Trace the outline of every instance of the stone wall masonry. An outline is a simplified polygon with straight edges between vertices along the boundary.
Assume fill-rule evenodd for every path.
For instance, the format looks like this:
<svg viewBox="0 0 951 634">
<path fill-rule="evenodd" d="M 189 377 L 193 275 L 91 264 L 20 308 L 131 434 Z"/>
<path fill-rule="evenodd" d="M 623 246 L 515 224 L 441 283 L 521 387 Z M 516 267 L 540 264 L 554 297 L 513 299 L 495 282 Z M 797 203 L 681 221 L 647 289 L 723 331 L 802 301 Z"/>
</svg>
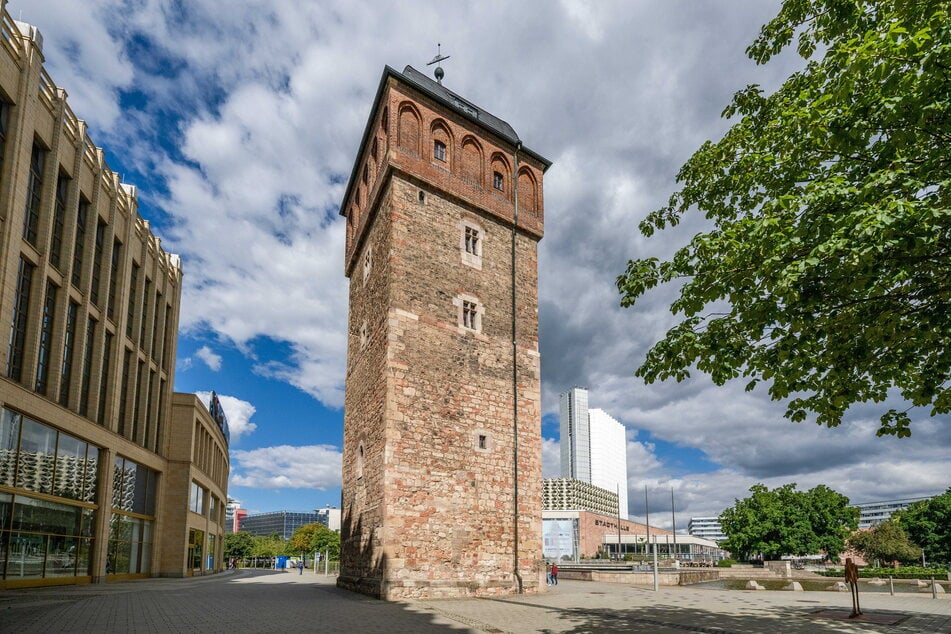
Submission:
<svg viewBox="0 0 951 634">
<path fill-rule="evenodd" d="M 387 385 L 385 376 L 390 345 L 387 307 L 390 281 L 391 219 L 388 213 L 382 213 L 368 234 L 361 256 L 361 267 L 350 279 L 350 309 L 348 323 L 348 359 L 345 404 L 341 565 L 340 585 L 376 596 L 382 596 L 384 559 L 381 539 L 383 526 L 382 504 L 384 499 L 383 478 L 387 454 L 385 431 Z M 371 270 L 364 284 L 362 268 L 362 255 L 368 247 L 371 251 Z M 366 343 L 360 334 L 366 323 Z"/>
<path fill-rule="evenodd" d="M 476 218 L 485 230 L 481 271 L 463 264 L 459 248 L 459 220 L 474 212 L 423 188 L 424 202 L 420 202 L 420 186 L 394 178 L 391 196 L 394 238 L 393 277 L 403 282 L 392 285 L 391 305 L 403 311 L 389 337 L 393 348 L 388 375 L 391 418 L 387 420 L 388 450 L 401 459 L 388 468 L 385 540 L 390 563 L 386 580 L 392 597 L 480 595 L 510 593 L 516 582 L 512 570 L 514 564 L 511 305 L 511 233 L 488 215 Z M 518 292 L 519 317 L 519 556 L 524 585 L 537 588 L 536 561 L 540 554 L 540 446 L 539 369 L 535 318 L 535 242 L 519 235 Z M 453 298 L 460 293 L 475 297 L 485 308 L 481 333 L 461 328 Z M 485 449 L 479 447 L 479 436 L 485 436 Z"/>
<path fill-rule="evenodd" d="M 347 218 L 346 276 L 351 280 L 343 468 L 343 517 L 340 586 L 389 599 L 497 595 L 542 589 L 540 382 L 537 317 L 537 243 L 543 229 L 542 162 L 527 156 L 522 171 L 533 183 L 515 238 L 516 308 L 512 310 L 512 146 L 392 79 L 376 105 L 342 210 Z M 480 227 L 481 258 L 464 255 L 464 222 Z M 471 160 L 462 173 L 462 146 L 474 140 L 480 147 L 481 163 L 474 178 Z M 474 330 L 462 326 L 463 302 L 475 302 L 482 322 Z M 500 192 L 491 186 L 492 162 L 507 162 L 507 186 Z M 447 161 L 432 158 L 432 141 L 437 138 L 447 143 Z M 518 526 L 515 522 L 515 433 L 518 440 Z M 401 127 L 407 116 L 419 124 L 416 130 Z M 517 378 L 517 404 L 513 387 L 513 352 Z M 512 320 L 518 333 L 513 351 Z M 367 252 L 372 266 L 364 277 Z"/>
</svg>

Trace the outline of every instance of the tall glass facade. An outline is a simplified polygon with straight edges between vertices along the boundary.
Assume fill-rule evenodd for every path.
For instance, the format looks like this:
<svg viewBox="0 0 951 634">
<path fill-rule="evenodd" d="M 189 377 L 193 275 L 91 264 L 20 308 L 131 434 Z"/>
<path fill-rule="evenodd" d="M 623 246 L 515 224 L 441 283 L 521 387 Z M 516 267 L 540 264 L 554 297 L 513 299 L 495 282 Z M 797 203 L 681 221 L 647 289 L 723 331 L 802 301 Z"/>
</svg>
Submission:
<svg viewBox="0 0 951 634">
<path fill-rule="evenodd" d="M 146 574 L 150 572 L 155 514 L 155 497 L 158 473 L 121 456 L 115 458 L 107 570 L 111 574 Z"/>
<path fill-rule="evenodd" d="M 96 489 L 99 448 L 7 409 L 0 410 L 0 578 L 11 580 L 16 579 L 87 576 L 91 574 L 90 561 L 96 506 Z"/>
</svg>

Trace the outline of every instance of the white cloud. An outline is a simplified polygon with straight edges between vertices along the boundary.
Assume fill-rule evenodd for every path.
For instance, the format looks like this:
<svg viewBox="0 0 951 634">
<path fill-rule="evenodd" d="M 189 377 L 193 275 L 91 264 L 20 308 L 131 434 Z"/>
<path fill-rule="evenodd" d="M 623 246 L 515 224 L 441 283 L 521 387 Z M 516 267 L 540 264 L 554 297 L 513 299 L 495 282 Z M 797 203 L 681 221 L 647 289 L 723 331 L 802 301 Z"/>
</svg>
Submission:
<svg viewBox="0 0 951 634">
<path fill-rule="evenodd" d="M 236 443 L 241 437 L 251 434 L 258 426 L 250 421 L 256 411 L 256 407 L 249 402 L 228 395 L 218 394 L 218 399 L 227 418 L 229 431 L 232 444 Z M 199 391 L 194 394 L 207 406 L 210 401 L 211 391 Z"/>
<path fill-rule="evenodd" d="M 543 478 L 557 478 L 561 477 L 561 468 L 560 445 L 558 440 L 547 438 L 542 438 L 542 472 Z"/>
<path fill-rule="evenodd" d="M 232 450 L 231 454 L 232 464 L 230 484 L 235 486 L 265 489 L 303 488 L 323 490 L 340 486 L 342 455 L 338 448 L 328 445 L 293 446 L 284 445 L 250 450 Z"/>
<path fill-rule="evenodd" d="M 222 357 L 214 352 L 207 346 L 203 346 L 195 352 L 195 356 L 202 360 L 211 370 L 216 372 L 221 369 L 222 361 Z"/>
<path fill-rule="evenodd" d="M 116 1 L 13 0 L 7 9 L 43 30 L 48 68 L 78 114 L 100 129 L 93 138 L 140 173 L 141 199 L 167 216 L 157 225 L 165 247 L 182 255 L 185 270 L 181 325 L 186 332 L 210 332 L 235 344 L 264 376 L 288 382 L 334 408 L 342 405 L 346 359 L 348 283 L 342 272 L 344 228 L 336 212 L 384 64 L 422 66 L 432 55 L 432 32 L 448 43 L 445 85 L 510 122 L 528 146 L 555 161 L 545 179 L 546 231 L 538 251 L 543 413 L 557 410 L 557 394 L 572 385 L 589 385 L 592 405 L 603 408 L 633 430 L 648 430 L 654 439 L 701 451 L 722 468 L 693 476 L 657 457 L 655 448 L 631 435 L 628 445 L 632 509 L 643 497 L 643 483 L 656 489 L 660 506 L 672 485 L 682 512 L 718 512 L 756 481 L 814 483 L 817 477 L 852 497 L 866 500 L 937 492 L 947 487 L 951 446 L 950 418 L 916 415 L 913 439 L 875 438 L 874 411 L 858 407 L 836 431 L 788 423 L 762 389 L 746 394 L 738 383 L 716 388 L 706 378 L 646 385 L 632 376 L 648 349 L 674 322 L 667 309 L 676 289 L 655 289 L 631 309 L 621 309 L 614 282 L 630 257 L 666 256 L 704 226 L 696 217 L 647 241 L 636 224 L 671 195 L 679 167 L 704 140 L 719 138 L 728 124 L 718 116 L 734 92 L 753 82 L 773 88 L 801 62 L 793 53 L 756 67 L 743 52 L 779 4 L 774 0 L 598 4 L 595 8 L 574 1 L 498 3 L 488 12 L 481 3 L 396 3 L 380 11 L 375 3 L 355 1 L 236 3 L 204 0 L 170 6 L 162 0 Z M 264 337 L 287 345 L 285 358 L 258 358 L 254 343 Z M 556 440 L 542 443 L 545 475 L 558 475 Z M 254 429 L 248 415 L 241 435 Z M 135 95 L 120 109 L 119 98 Z"/>
</svg>

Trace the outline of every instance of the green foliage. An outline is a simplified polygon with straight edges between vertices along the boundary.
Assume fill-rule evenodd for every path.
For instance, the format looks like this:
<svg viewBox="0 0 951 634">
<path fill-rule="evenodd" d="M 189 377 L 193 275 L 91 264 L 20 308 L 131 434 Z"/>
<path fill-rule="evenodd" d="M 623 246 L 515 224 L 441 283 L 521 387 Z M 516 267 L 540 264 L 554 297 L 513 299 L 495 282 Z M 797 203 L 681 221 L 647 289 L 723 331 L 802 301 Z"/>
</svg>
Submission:
<svg viewBox="0 0 951 634">
<path fill-rule="evenodd" d="M 310 523 L 302 526 L 295 530 L 289 541 L 289 545 L 295 552 L 299 553 L 303 552 L 306 553 L 313 552 L 312 545 L 315 537 L 316 527 L 321 526 L 319 523 Z"/>
<path fill-rule="evenodd" d="M 933 577 L 944 579 L 948 571 L 943 568 L 939 568 L 915 566 L 903 566 L 898 568 L 886 567 L 868 567 L 859 569 L 859 577 L 864 578 L 885 578 L 892 577 L 896 579 L 926 579 Z M 844 570 L 840 568 L 821 571 L 818 574 L 828 577 L 840 577 L 844 576 Z"/>
<path fill-rule="evenodd" d="M 249 533 L 244 531 L 240 531 L 236 533 L 226 533 L 224 539 L 224 556 L 227 558 L 235 558 L 244 559 L 252 556 L 254 540 L 253 536 Z"/>
<path fill-rule="evenodd" d="M 888 520 L 868 530 L 857 531 L 848 540 L 848 546 L 862 555 L 867 562 L 872 563 L 877 561 L 885 563 L 896 561 L 903 563 L 911 563 L 920 559 L 921 548 L 911 542 L 903 529 L 896 521 Z"/>
<path fill-rule="evenodd" d="M 322 525 L 317 525 L 311 545 L 313 550 L 323 553 L 328 553 L 330 561 L 339 560 L 340 552 L 340 534 Z"/>
<path fill-rule="evenodd" d="M 717 562 L 718 567 L 728 568 L 732 566 L 738 562 L 732 559 L 723 559 Z"/>
<path fill-rule="evenodd" d="M 898 522 L 913 541 L 924 549 L 927 560 L 951 565 L 951 487 L 946 492 L 927 500 L 916 502 L 898 514 Z"/>
<path fill-rule="evenodd" d="M 340 551 L 340 534 L 319 523 L 312 523 L 300 527 L 295 531 L 288 543 L 288 554 L 320 552 L 322 555 L 328 552 L 331 560 L 338 560 Z"/>
<path fill-rule="evenodd" d="M 719 142 L 705 142 L 677 175 L 683 188 L 639 225 L 645 237 L 677 223 L 694 208 L 709 220 L 713 228 L 698 234 L 667 261 L 651 258 L 631 261 L 617 282 L 624 306 L 632 306 L 641 295 L 662 282 L 685 281 L 670 310 L 684 317 L 649 352 L 636 374 L 648 381 L 688 378 L 692 366 L 709 374 L 717 384 L 747 376 L 747 390 L 766 380 L 771 399 L 787 403 L 786 418 L 798 422 L 813 418 L 818 425 L 837 426 L 851 404 L 884 401 L 894 389 L 910 407 L 929 407 L 932 416 L 951 412 L 951 213 L 949 206 L 951 157 L 951 18 L 946 0 L 785 0 L 777 17 L 766 25 L 746 53 L 761 65 L 797 38 L 796 47 L 807 63 L 770 96 L 754 84 L 738 92 L 723 116 L 740 119 Z M 890 410 L 882 414 L 878 434 L 911 435 L 909 411 Z"/>
<path fill-rule="evenodd" d="M 276 534 L 272 534 L 268 536 L 254 536 L 253 539 L 251 556 L 256 557 L 274 557 L 286 554 L 287 543 L 283 538 Z"/>
<path fill-rule="evenodd" d="M 795 482 L 771 490 L 759 483 L 750 488 L 751 496 L 737 501 L 734 506 L 725 510 L 719 518 L 723 532 L 729 537 L 720 546 L 743 559 L 760 554 L 766 559 L 778 559 L 783 555 L 801 556 L 823 552 L 829 557 L 834 557 L 843 550 L 846 537 L 858 526 L 859 510 L 848 506 L 849 499 L 822 485 L 805 492 L 797 491 Z"/>
</svg>

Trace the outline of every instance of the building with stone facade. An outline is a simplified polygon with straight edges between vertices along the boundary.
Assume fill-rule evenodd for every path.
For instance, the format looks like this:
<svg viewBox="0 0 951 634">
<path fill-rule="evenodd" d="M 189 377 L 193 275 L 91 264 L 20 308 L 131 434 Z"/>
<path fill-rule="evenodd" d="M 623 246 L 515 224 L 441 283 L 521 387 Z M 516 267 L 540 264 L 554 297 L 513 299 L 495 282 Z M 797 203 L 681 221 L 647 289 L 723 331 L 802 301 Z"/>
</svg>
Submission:
<svg viewBox="0 0 951 634">
<path fill-rule="evenodd" d="M 567 478 L 549 478 L 543 480 L 543 510 L 585 510 L 609 516 L 618 516 L 618 497 L 616 493 L 577 479 Z"/>
<path fill-rule="evenodd" d="M 346 218 L 345 272 L 350 284 L 344 435 L 340 586 L 390 599 L 532 592 L 542 588 L 540 382 L 537 318 L 537 247 L 544 225 L 543 175 L 550 162 L 524 146 L 510 125 L 408 66 L 401 72 L 388 67 L 383 72 L 340 210 Z"/>
<path fill-rule="evenodd" d="M 0 349 L 0 588 L 90 582 L 162 575 L 175 576 L 221 570 L 223 509 L 229 468 L 226 431 L 193 396 L 172 394 L 182 276 L 179 258 L 166 252 L 137 209 L 136 188 L 121 182 L 66 101 L 66 92 L 55 85 L 43 67 L 42 37 L 35 27 L 13 21 L 0 0 L 0 330 L 6 338 Z"/>
</svg>

